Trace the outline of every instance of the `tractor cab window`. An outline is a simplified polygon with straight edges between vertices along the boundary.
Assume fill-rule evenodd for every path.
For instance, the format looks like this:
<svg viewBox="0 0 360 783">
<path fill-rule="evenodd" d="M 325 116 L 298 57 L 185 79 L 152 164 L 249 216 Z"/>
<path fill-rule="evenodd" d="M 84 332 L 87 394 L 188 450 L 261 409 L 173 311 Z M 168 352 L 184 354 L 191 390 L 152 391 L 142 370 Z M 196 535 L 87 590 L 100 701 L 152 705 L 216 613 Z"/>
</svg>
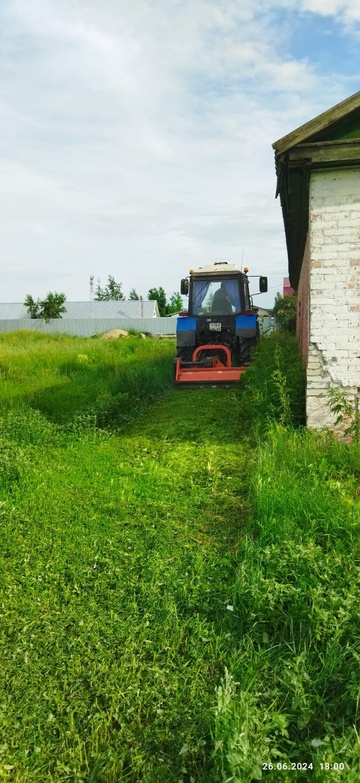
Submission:
<svg viewBox="0 0 360 783">
<path fill-rule="evenodd" d="M 192 289 L 192 311 L 193 315 L 205 315 L 209 314 L 222 315 L 231 314 L 240 312 L 240 302 L 239 279 L 228 279 L 224 280 L 210 278 L 212 279 L 197 279 L 193 280 Z"/>
<path fill-rule="evenodd" d="M 250 310 L 251 304 L 250 306 L 249 286 L 248 280 L 245 277 L 243 281 L 244 293 L 244 302 L 245 310 Z"/>
</svg>

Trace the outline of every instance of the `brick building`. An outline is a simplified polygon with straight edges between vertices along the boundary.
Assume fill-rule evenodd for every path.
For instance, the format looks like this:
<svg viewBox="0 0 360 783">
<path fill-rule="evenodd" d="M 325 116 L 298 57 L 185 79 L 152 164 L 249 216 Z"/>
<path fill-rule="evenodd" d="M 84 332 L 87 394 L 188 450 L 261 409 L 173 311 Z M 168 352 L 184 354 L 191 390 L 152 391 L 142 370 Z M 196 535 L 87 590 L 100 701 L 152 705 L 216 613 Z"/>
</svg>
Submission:
<svg viewBox="0 0 360 783">
<path fill-rule="evenodd" d="M 277 178 L 277 194 L 280 194 L 288 254 L 290 284 L 297 292 L 297 333 L 307 374 L 307 423 L 310 428 L 321 428 L 334 425 L 334 418 L 329 405 L 329 387 L 342 389 L 350 398 L 357 410 L 360 393 L 360 91 L 274 143 Z"/>
</svg>

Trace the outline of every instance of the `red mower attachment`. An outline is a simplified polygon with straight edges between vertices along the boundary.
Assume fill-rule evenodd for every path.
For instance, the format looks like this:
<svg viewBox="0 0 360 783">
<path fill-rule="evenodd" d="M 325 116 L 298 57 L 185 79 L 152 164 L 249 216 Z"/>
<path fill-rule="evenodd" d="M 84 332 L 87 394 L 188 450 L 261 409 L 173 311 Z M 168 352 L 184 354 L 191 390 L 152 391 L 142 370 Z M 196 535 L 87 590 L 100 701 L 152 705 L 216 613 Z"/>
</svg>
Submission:
<svg viewBox="0 0 360 783">
<path fill-rule="evenodd" d="M 179 357 L 174 361 L 175 368 L 174 381 L 175 385 L 180 385 L 184 383 L 208 383 L 212 384 L 227 383 L 234 383 L 238 382 L 242 374 L 246 371 L 247 367 L 232 367 L 231 362 L 231 353 L 228 347 L 220 344 L 208 344 L 199 346 L 194 350 L 191 362 L 185 362 Z M 225 364 L 219 359 L 218 355 L 214 355 L 214 351 L 225 354 Z M 198 359 L 199 353 L 209 352 L 209 356 Z"/>
</svg>

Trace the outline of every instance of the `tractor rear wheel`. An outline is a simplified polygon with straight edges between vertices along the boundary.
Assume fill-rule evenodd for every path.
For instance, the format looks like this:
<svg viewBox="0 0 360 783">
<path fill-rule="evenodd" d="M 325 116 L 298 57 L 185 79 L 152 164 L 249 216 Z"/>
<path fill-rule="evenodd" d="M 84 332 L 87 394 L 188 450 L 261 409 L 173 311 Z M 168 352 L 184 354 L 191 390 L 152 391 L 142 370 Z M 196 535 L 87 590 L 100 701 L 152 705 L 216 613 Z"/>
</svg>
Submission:
<svg viewBox="0 0 360 783">
<path fill-rule="evenodd" d="M 244 338 L 240 339 L 240 352 L 239 350 L 241 363 L 244 367 L 250 365 L 252 360 L 252 356 L 257 344 L 257 340 L 256 336 L 251 338 Z"/>
<path fill-rule="evenodd" d="M 187 363 L 192 361 L 193 351 L 194 349 L 191 347 L 183 347 L 178 350 L 177 354 L 177 358 L 181 358 L 182 362 L 186 362 Z"/>
</svg>

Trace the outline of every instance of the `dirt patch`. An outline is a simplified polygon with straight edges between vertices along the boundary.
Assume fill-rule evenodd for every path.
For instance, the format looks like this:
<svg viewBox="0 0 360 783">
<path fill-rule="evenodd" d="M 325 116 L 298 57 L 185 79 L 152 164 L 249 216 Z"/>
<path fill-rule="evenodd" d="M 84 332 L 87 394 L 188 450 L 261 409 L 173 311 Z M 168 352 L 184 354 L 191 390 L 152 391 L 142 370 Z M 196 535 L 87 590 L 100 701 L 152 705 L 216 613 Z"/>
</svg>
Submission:
<svg viewBox="0 0 360 783">
<path fill-rule="evenodd" d="M 128 331 L 127 331 L 123 329 L 114 329 L 104 333 L 101 337 L 101 339 L 117 339 L 121 337 L 128 337 L 129 335 Z"/>
</svg>

